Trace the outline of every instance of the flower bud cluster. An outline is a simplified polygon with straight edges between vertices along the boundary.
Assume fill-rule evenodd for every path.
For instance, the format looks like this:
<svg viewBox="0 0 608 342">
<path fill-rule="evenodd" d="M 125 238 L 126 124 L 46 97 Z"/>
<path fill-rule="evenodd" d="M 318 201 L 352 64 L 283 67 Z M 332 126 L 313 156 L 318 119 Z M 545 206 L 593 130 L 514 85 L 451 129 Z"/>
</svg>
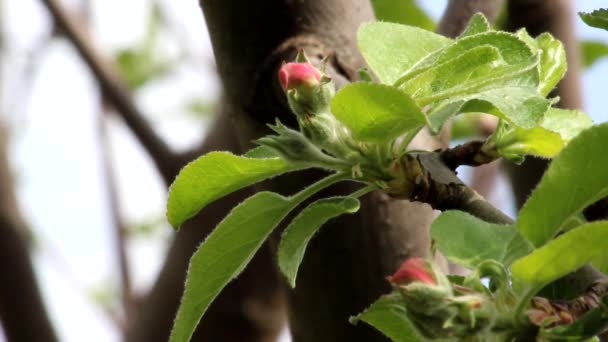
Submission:
<svg viewBox="0 0 608 342">
<path fill-rule="evenodd" d="M 296 115 L 300 133 L 313 145 L 317 147 L 325 156 L 337 160 L 343 170 L 349 169 L 353 174 L 353 178 L 361 178 L 365 176 L 376 178 L 383 173 L 382 167 L 376 166 L 377 162 L 368 156 L 370 149 L 367 143 L 354 140 L 349 129 L 334 117 L 330 109 L 331 101 L 335 94 L 335 85 L 329 76 L 321 69 L 316 69 L 301 52 L 295 62 L 283 64 L 278 73 L 278 77 L 281 87 L 285 91 L 290 109 Z M 313 157 L 318 161 L 320 157 L 318 151 L 313 152 L 310 146 L 303 148 L 306 144 L 291 131 L 288 139 L 286 132 L 283 128 L 278 128 L 284 132 L 277 137 L 260 139 L 260 142 L 275 149 L 290 160 L 299 160 L 304 162 Z M 296 156 L 296 154 L 306 150 L 307 155 Z M 390 159 L 388 155 L 383 160 Z"/>
<path fill-rule="evenodd" d="M 302 163 L 314 164 L 320 167 L 334 169 L 344 165 L 341 161 L 324 153 L 320 148 L 315 145 L 305 136 L 300 132 L 286 127 L 277 120 L 275 125 L 268 125 L 278 135 L 271 135 L 261 138 L 256 141 L 259 145 L 269 147 L 276 151 L 285 159 L 295 164 Z"/>
<path fill-rule="evenodd" d="M 429 338 L 460 338 L 473 335 L 484 331 L 491 325 L 496 311 L 490 299 L 487 295 L 462 286 L 453 286 L 447 278 L 434 263 L 426 259 L 418 257 L 414 257 L 406 260 L 394 274 L 387 279 L 401 292 L 410 319 L 417 327 L 422 334 Z"/>
</svg>

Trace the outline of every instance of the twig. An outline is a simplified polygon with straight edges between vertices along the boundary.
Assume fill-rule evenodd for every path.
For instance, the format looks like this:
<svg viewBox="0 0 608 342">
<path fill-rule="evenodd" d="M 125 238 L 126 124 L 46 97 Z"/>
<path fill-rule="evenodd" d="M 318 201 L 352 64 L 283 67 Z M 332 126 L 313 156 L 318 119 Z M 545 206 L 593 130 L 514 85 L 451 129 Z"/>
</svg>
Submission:
<svg viewBox="0 0 608 342">
<path fill-rule="evenodd" d="M 489 203 L 480 195 L 461 181 L 456 175 L 453 169 L 443 160 L 441 151 L 433 152 L 418 152 L 406 154 L 399 159 L 399 165 L 394 167 L 396 173 L 394 179 L 388 182 L 384 190 L 391 196 L 426 203 L 436 210 L 446 210 L 455 209 L 467 212 L 486 221 L 499 224 L 512 224 L 513 220 Z"/>
<path fill-rule="evenodd" d="M 125 322 L 120 326 L 125 330 L 133 319 L 135 309 L 132 290 L 130 269 L 128 261 L 126 242 L 126 229 L 123 221 L 120 215 L 119 202 L 115 179 L 112 168 L 111 151 L 107 134 L 106 123 L 103 115 L 100 115 L 99 125 L 100 133 L 99 137 L 102 157 L 102 165 L 107 191 L 108 189 L 108 198 L 111 222 L 115 237 L 115 241 L 119 264 L 122 302 Z"/>
<path fill-rule="evenodd" d="M 75 47 L 90 69 L 97 81 L 105 96 L 109 99 L 151 157 L 166 181 L 170 181 L 176 175 L 179 165 L 175 161 L 175 155 L 147 122 L 144 115 L 134 103 L 126 87 L 118 77 L 115 71 L 104 61 L 83 32 L 78 29 L 74 19 L 69 16 L 61 4 L 56 0 L 41 0 L 48 9 L 56 23 L 61 29 L 63 33 Z"/>
<path fill-rule="evenodd" d="M 490 155 L 482 149 L 484 142 L 482 141 L 471 141 L 464 144 L 458 145 L 452 148 L 445 149 L 441 153 L 441 158 L 447 167 L 454 171 L 460 166 L 466 165 L 467 166 L 478 166 L 486 164 L 496 160 L 498 156 Z"/>
</svg>

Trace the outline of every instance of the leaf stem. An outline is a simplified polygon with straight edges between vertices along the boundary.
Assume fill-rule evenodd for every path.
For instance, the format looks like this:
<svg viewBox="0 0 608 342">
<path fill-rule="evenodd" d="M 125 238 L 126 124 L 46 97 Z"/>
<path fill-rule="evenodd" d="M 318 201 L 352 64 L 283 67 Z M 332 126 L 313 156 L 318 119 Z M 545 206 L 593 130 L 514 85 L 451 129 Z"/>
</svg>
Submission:
<svg viewBox="0 0 608 342">
<path fill-rule="evenodd" d="M 349 195 L 349 197 L 356 198 L 358 198 L 368 193 L 377 189 L 378 189 L 378 187 L 372 184 L 370 184 L 356 191 Z"/>
<path fill-rule="evenodd" d="M 291 196 L 290 200 L 294 206 L 297 205 L 311 196 L 327 187 L 340 181 L 348 179 L 350 176 L 350 174 L 346 172 L 337 172 L 320 180 L 297 193 Z"/>
</svg>

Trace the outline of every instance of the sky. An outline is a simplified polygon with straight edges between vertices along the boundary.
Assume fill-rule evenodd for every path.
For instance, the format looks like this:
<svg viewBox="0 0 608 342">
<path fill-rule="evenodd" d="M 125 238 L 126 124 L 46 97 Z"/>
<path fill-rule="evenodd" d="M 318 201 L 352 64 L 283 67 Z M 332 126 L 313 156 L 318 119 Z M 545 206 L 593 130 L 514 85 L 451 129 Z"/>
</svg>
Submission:
<svg viewBox="0 0 608 342">
<path fill-rule="evenodd" d="M 71 46 L 63 40 L 48 40 L 50 21 L 38 0 L 3 0 L 2 5 L 7 51 L 3 57 L 2 105 L 12 132 L 10 152 L 15 173 L 19 202 L 36 237 L 35 266 L 48 309 L 62 341 L 119 341 L 119 333 L 107 315 L 93 300 L 93 294 L 117 282 L 118 269 L 109 213 L 109 199 L 98 136 L 104 126 L 109 134 L 112 166 L 119 190 L 120 215 L 128 224 L 136 224 L 163 217 L 166 190 L 149 159 L 124 125 L 114 118 L 101 127 L 95 82 Z M 136 93 L 136 100 L 162 136 L 177 150 L 187 149 L 202 139 L 209 118 L 195 117 L 184 110 L 183 103 L 193 98 L 216 99 L 219 94 L 219 82 L 214 72 L 213 56 L 201 12 L 196 1 L 165 1 L 161 1 L 176 32 L 163 32 L 161 39 L 164 53 L 171 58 L 187 55 L 197 62 L 183 63 L 166 77 L 147 85 Z M 105 0 L 93 1 L 91 23 L 93 39 L 103 52 L 113 51 L 136 44 L 143 38 L 148 0 Z M 129 255 L 136 289 L 144 292 L 155 278 L 173 232 L 165 223 L 152 234 L 129 241 Z M 605 121 L 605 81 L 608 74 L 608 58 L 597 63 L 584 73 L 585 108 L 596 122 Z M 587 27 L 578 19 L 576 30 L 583 38 L 601 40 L 608 43 L 608 33 Z M 446 1 L 420 1 L 433 17 L 438 18 Z M 589 11 L 606 4 L 601 0 L 576 1 L 577 10 Z M 79 9 L 79 1 L 63 1 L 73 9 Z M 23 71 L 33 74 L 31 82 L 23 81 Z"/>
</svg>

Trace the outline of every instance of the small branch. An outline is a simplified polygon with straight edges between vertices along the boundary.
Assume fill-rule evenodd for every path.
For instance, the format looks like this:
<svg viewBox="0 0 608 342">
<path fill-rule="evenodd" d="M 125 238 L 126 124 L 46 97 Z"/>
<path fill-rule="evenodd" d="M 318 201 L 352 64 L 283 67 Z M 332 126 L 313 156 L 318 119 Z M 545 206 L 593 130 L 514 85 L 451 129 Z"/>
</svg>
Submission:
<svg viewBox="0 0 608 342">
<path fill-rule="evenodd" d="M 498 157 L 489 154 L 482 149 L 484 142 L 482 141 L 471 141 L 464 144 L 458 145 L 454 147 L 443 150 L 440 154 L 442 160 L 449 169 L 455 170 L 460 166 L 466 165 L 467 166 L 480 166 L 495 161 Z"/>
<path fill-rule="evenodd" d="M 121 325 L 124 331 L 129 323 L 133 320 L 134 310 L 135 310 L 127 252 L 126 239 L 126 229 L 120 214 L 119 206 L 119 202 L 116 184 L 112 168 L 111 151 L 106 129 L 105 124 L 104 115 L 100 115 L 99 126 L 100 124 L 100 137 L 99 137 L 101 149 L 103 174 L 108 192 L 108 198 L 111 222 L 115 237 L 115 245 L 117 253 L 120 273 L 121 293 L 124 316 L 125 322 Z"/>
<path fill-rule="evenodd" d="M 115 71 L 104 61 L 83 32 L 79 30 L 75 20 L 69 16 L 61 4 L 56 0 L 42 0 L 54 19 L 56 24 L 77 50 L 95 77 L 104 94 L 108 98 L 129 127 L 149 154 L 165 179 L 170 181 L 178 171 L 176 166 L 174 154 L 164 142 L 154 131 L 133 101 L 126 87 L 118 77 Z"/>
<path fill-rule="evenodd" d="M 576 298 L 567 301 L 563 303 L 564 306 L 573 317 L 577 318 L 581 316 L 587 312 L 599 306 L 602 298 L 608 295 L 608 280 L 604 279 L 605 280 L 599 280 L 591 286 L 589 288 L 584 294 Z"/>
<path fill-rule="evenodd" d="M 448 210 L 452 209 L 461 210 L 488 222 L 500 224 L 512 224 L 513 220 L 487 201 L 480 195 L 461 181 L 455 174 L 453 169 L 446 164 L 442 157 L 443 152 L 419 152 L 404 155 L 401 159 L 399 169 L 404 171 L 393 181 L 389 182 L 387 192 L 393 196 L 426 203 L 436 210 Z"/>
<path fill-rule="evenodd" d="M 546 332 L 548 336 L 577 337 L 584 337 L 588 338 L 595 335 L 603 333 L 608 327 L 608 323 L 606 320 L 608 297 L 608 281 L 600 280 L 591 285 L 582 295 L 570 300 L 550 300 L 540 297 L 534 297 L 532 300 L 532 308 L 529 312 L 529 317 L 533 323 L 538 324 L 542 322 L 551 321 L 550 327 L 557 327 Z"/>
</svg>

